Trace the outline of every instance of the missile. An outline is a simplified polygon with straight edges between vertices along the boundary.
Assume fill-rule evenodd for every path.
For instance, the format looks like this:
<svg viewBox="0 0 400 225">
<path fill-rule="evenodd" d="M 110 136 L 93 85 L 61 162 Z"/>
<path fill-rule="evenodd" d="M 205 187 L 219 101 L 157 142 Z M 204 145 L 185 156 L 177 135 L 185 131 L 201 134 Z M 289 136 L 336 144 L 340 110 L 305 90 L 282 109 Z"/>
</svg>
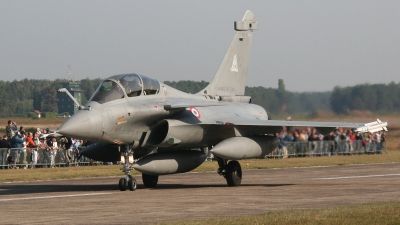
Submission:
<svg viewBox="0 0 400 225">
<path fill-rule="evenodd" d="M 276 149 L 279 144 L 279 138 L 272 136 L 255 136 L 253 137 L 234 137 L 226 139 L 222 141 L 215 146 L 210 150 L 214 155 L 224 159 L 235 160 L 263 157 L 271 152 Z"/>
<path fill-rule="evenodd" d="M 133 166 L 133 168 L 143 173 L 151 175 L 162 175 L 178 173 L 182 173 L 190 171 L 198 167 L 204 162 L 206 158 L 206 154 L 202 151 L 188 150 L 178 150 L 176 151 L 172 151 L 156 153 L 148 155 L 138 160 Z"/>
<path fill-rule="evenodd" d="M 356 129 L 353 130 L 356 132 L 371 132 L 371 133 L 383 130 L 386 131 L 387 131 L 387 123 L 386 121 L 382 121 L 378 119 L 376 120 L 378 121 L 374 122 L 368 123 L 361 127 L 359 127 Z"/>
</svg>

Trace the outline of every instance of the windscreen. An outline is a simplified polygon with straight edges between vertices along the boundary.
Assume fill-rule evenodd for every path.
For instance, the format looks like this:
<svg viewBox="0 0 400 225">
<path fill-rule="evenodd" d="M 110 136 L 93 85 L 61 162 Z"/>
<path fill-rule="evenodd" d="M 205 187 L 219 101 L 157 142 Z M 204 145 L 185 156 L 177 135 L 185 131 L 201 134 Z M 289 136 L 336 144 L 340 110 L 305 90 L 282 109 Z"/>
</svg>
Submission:
<svg viewBox="0 0 400 225">
<path fill-rule="evenodd" d="M 121 87 L 115 82 L 110 80 L 105 80 L 100 86 L 94 94 L 90 100 L 91 101 L 95 101 L 101 104 L 111 101 L 119 99 L 124 98 L 124 94 Z"/>
</svg>

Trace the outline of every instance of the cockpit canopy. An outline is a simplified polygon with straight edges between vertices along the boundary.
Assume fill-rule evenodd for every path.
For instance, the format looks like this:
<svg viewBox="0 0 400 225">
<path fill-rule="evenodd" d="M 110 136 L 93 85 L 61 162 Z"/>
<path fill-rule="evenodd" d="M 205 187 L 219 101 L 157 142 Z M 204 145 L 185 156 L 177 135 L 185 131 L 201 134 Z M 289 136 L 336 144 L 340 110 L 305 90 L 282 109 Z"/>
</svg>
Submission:
<svg viewBox="0 0 400 225">
<path fill-rule="evenodd" d="M 111 101 L 127 97 L 134 97 L 142 95 L 151 95 L 158 94 L 160 90 L 160 83 L 156 80 L 142 75 L 132 74 L 124 74 L 120 75 L 117 75 L 110 77 L 103 81 L 89 101 L 95 101 L 101 104 Z"/>
</svg>

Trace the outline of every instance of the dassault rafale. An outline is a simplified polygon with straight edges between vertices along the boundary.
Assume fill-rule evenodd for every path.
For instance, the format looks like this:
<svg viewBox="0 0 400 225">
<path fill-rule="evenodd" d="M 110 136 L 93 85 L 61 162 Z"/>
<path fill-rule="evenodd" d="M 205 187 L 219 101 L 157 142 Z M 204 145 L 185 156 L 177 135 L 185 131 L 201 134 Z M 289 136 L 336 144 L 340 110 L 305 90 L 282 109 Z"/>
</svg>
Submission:
<svg viewBox="0 0 400 225">
<path fill-rule="evenodd" d="M 94 160 L 105 161 L 121 161 L 125 177 L 119 180 L 119 189 L 123 191 L 128 190 L 135 191 L 137 183 L 129 172 L 134 169 L 141 172 L 144 186 L 149 188 L 157 186 L 159 175 L 163 175 L 188 172 L 200 166 L 207 158 L 204 149 L 209 148 L 219 165 L 218 174 L 224 177 L 229 186 L 240 186 L 242 178 L 242 171 L 238 160 L 263 157 L 272 152 L 280 143 L 276 135 L 285 127 L 314 127 L 322 134 L 328 134 L 337 127 L 349 128 L 356 132 L 373 132 L 386 129 L 387 123 L 379 120 L 369 123 L 320 122 L 271 120 L 263 107 L 251 103 L 251 97 L 244 95 L 253 31 L 258 29 L 258 24 L 252 11 L 247 11 L 241 21 L 233 22 L 236 33 L 214 78 L 207 87 L 195 94 L 188 94 L 175 89 L 155 79 L 134 73 L 111 76 L 102 82 L 86 105 L 80 105 L 65 88 L 58 91 L 64 92 L 72 98 L 79 110 L 56 131 L 62 135 L 96 142 L 84 149 L 81 154 Z"/>
</svg>

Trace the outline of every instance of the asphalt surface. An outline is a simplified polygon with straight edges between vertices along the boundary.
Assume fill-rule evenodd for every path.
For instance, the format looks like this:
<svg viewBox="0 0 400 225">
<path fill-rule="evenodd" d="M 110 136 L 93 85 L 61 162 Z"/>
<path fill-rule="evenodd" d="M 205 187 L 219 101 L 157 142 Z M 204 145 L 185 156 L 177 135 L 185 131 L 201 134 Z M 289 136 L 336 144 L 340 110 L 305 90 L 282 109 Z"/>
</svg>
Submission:
<svg viewBox="0 0 400 225">
<path fill-rule="evenodd" d="M 228 187 L 224 179 L 214 172 L 177 174 L 173 175 L 161 176 L 157 187 L 153 189 L 147 189 L 142 185 L 141 176 L 134 176 L 138 181 L 138 188 L 135 192 L 128 191 L 122 192 L 118 190 L 118 177 L 78 179 L 13 183 L 6 183 L 0 184 L 0 224 L 94 224 L 150 224 L 160 222 L 199 219 L 215 217 L 228 217 L 264 213 L 272 211 L 291 209 L 324 208 L 362 203 L 400 200 L 400 163 L 385 164 L 302 168 L 255 170 L 244 170 L 242 183 L 241 187 Z"/>
</svg>

